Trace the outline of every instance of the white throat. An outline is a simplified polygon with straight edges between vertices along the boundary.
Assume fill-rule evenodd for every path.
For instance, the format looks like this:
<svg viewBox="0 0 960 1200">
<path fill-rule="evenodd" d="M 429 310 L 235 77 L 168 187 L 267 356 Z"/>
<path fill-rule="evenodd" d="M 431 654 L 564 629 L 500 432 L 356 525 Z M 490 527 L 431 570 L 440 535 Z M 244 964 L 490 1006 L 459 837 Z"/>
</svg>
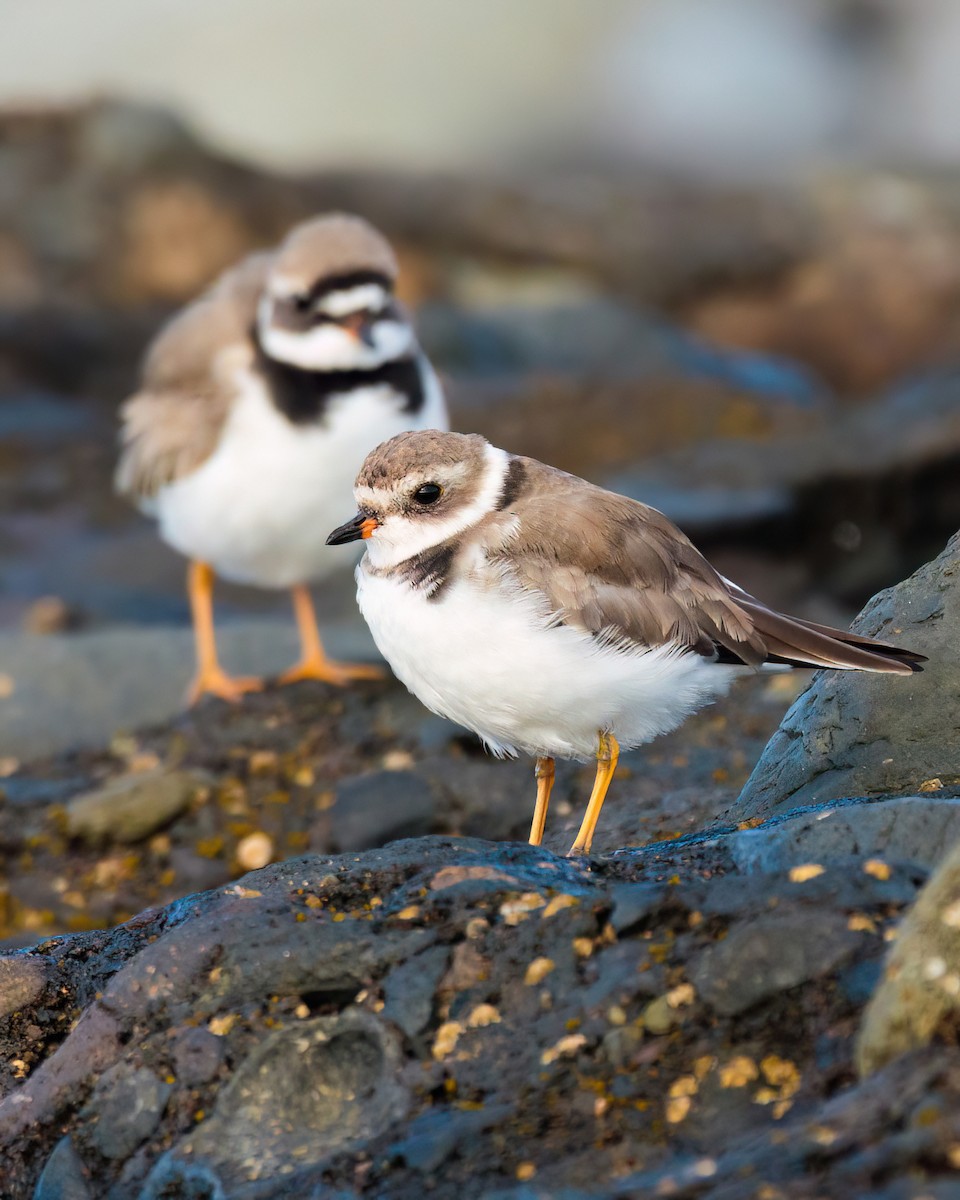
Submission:
<svg viewBox="0 0 960 1200">
<path fill-rule="evenodd" d="M 258 311 L 258 328 L 261 345 L 269 358 L 306 370 L 318 371 L 337 370 L 371 370 L 409 354 L 416 344 L 413 329 L 407 322 L 386 318 L 373 322 L 371 329 L 374 345 L 368 346 L 337 323 L 318 324 L 301 334 L 272 326 L 273 304 L 269 294 L 263 294 Z"/>
<path fill-rule="evenodd" d="M 408 517 L 398 514 L 389 515 L 366 542 L 366 556 L 375 569 L 390 569 L 410 558 L 465 532 L 493 511 L 502 493 L 510 462 L 510 454 L 489 444 L 485 447 L 485 460 L 479 488 L 473 500 L 444 519 L 436 519 L 430 516 Z M 374 491 L 358 487 L 354 492 L 360 507 L 374 499 Z"/>
</svg>

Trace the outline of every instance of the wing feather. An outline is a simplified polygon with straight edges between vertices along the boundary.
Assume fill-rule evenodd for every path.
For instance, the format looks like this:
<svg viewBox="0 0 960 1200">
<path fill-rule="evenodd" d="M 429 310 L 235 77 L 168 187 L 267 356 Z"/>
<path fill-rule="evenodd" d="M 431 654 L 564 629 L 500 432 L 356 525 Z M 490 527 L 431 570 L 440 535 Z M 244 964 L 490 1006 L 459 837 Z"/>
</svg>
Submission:
<svg viewBox="0 0 960 1200">
<path fill-rule="evenodd" d="M 238 367 L 254 360 L 252 335 L 257 306 L 272 256 L 266 253 L 254 255 L 220 277 L 211 289 L 171 319 L 153 341 L 145 357 L 141 389 L 121 406 L 121 454 L 115 478 L 118 491 L 142 500 L 155 495 L 158 489 L 198 468 L 215 449 L 234 394 L 233 380 Z"/>
<path fill-rule="evenodd" d="M 488 557 L 511 570 L 522 586 L 540 591 L 556 618 L 591 635 L 625 646 L 652 648 L 669 643 L 711 659 L 757 667 L 765 662 L 911 673 L 923 657 L 868 638 L 801 621 L 770 610 L 718 574 L 682 532 L 659 511 L 528 459 L 524 459 L 525 483 L 508 509 L 493 516 L 485 538 Z"/>
</svg>

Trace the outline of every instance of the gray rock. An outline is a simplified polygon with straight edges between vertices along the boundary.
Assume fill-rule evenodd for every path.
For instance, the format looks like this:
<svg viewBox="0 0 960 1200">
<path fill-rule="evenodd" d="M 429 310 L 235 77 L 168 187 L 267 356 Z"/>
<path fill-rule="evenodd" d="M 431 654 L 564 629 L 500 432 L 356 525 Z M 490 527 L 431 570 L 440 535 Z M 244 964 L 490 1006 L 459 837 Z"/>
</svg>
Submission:
<svg viewBox="0 0 960 1200">
<path fill-rule="evenodd" d="M 158 1160 L 138 1196 L 138 1200 L 168 1200 L 173 1195 L 179 1200 L 226 1200 L 226 1194 L 216 1173 L 203 1163 L 188 1163 L 167 1153 Z"/>
<path fill-rule="evenodd" d="M 815 806 L 753 828 L 734 832 L 723 840 L 739 869 L 745 872 L 783 871 L 796 864 L 807 862 L 825 863 L 858 855 L 879 855 L 889 859 L 934 866 L 951 846 L 960 841 L 960 802 L 938 798 L 936 792 L 924 795 L 875 800 L 859 799 Z"/>
<path fill-rule="evenodd" d="M 20 1009 L 35 1002 L 41 994 L 47 982 L 47 972 L 44 960 L 24 955 L 0 956 L 0 1019 L 5 1018 Z"/>
<path fill-rule="evenodd" d="M 207 781 L 196 772 L 159 767 L 154 769 L 122 776 L 99 789 L 74 798 L 66 805 L 66 826 L 68 834 L 94 844 L 105 842 L 134 843 L 148 836 L 168 823 L 186 809 L 199 789 Z"/>
<path fill-rule="evenodd" d="M 484 1110 L 471 1112 L 429 1111 L 411 1122 L 403 1139 L 387 1148 L 387 1155 L 392 1159 L 399 1159 L 416 1171 L 432 1172 L 454 1153 L 458 1145 L 509 1116 L 513 1109 L 503 1104 L 484 1106 Z"/>
<path fill-rule="evenodd" d="M 884 976 L 866 1011 L 857 1044 L 857 1065 L 862 1075 L 873 1073 L 898 1055 L 927 1044 L 941 1027 L 960 1028 L 960 844 L 955 844 L 951 853 L 927 883 L 901 925 L 886 964 Z"/>
<path fill-rule="evenodd" d="M 92 1140 L 98 1151 L 107 1159 L 125 1160 L 158 1127 L 173 1086 L 164 1082 L 147 1068 L 132 1069 L 122 1063 L 105 1073 L 99 1082 L 87 1110 L 97 1119 L 92 1134 Z"/>
<path fill-rule="evenodd" d="M 437 801 L 428 782 L 414 772 L 403 770 L 394 771 L 384 770 L 346 780 L 337 786 L 333 822 L 333 837 L 338 851 L 345 852 L 374 848 L 395 839 L 420 835 L 430 832 L 434 824 Z"/>
<path fill-rule="evenodd" d="M 842 915 L 819 911 L 814 915 L 799 908 L 764 915 L 735 926 L 726 939 L 707 948 L 692 962 L 688 973 L 700 997 L 723 1016 L 733 1016 L 778 993 L 829 973 L 842 963 L 860 944 L 858 935 L 848 930 L 846 918 Z"/>
<path fill-rule="evenodd" d="M 177 1036 L 173 1048 L 174 1070 L 178 1082 L 188 1086 L 197 1086 L 208 1082 L 214 1078 L 224 1061 L 225 1055 L 225 1044 L 223 1038 L 216 1036 L 204 1027 L 186 1028 Z"/>
<path fill-rule="evenodd" d="M 92 1200 L 92 1194 L 87 1184 L 87 1171 L 69 1136 L 65 1136 L 58 1142 L 46 1163 L 33 1193 L 33 1200 Z"/>
<path fill-rule="evenodd" d="M 22 762 L 66 750 L 106 744 L 118 730 L 129 730 L 165 720 L 180 711 L 194 665 L 192 632 L 187 628 L 115 628 L 56 635 L 0 633 L 0 663 L 15 683 L 11 696 L 0 700 L 0 757 L 12 757 Z M 218 644 L 225 667 L 239 674 L 275 675 L 293 663 L 299 651 L 293 621 L 264 617 L 225 622 L 218 626 Z M 324 630 L 326 644 L 332 656 L 355 660 L 375 660 L 376 653 L 368 634 L 359 619 Z"/>
<path fill-rule="evenodd" d="M 176 1156 L 204 1162 L 215 1170 L 226 1187 L 273 1174 L 292 1160 L 301 1169 L 320 1163 L 333 1154 L 374 1138 L 405 1113 L 409 1098 L 398 1078 L 399 1048 L 384 1024 L 368 1014 L 355 1009 L 333 1018 L 317 1018 L 278 1031 L 261 1041 L 219 1095 L 214 1112 L 177 1150 Z"/>
<path fill-rule="evenodd" d="M 433 1012 L 435 993 L 448 965 L 450 952 L 446 946 L 430 947 L 412 959 L 393 968 L 384 981 L 384 1005 L 382 1016 L 398 1025 L 408 1037 L 415 1037 L 427 1024 Z"/>
<path fill-rule="evenodd" d="M 946 783 L 960 779 L 960 740 L 957 736 L 957 713 L 960 708 L 960 535 L 954 535 L 941 555 L 902 583 L 875 596 L 852 625 L 855 631 L 889 640 L 930 657 L 922 673 L 907 678 L 857 672 L 821 671 L 791 708 L 763 754 L 731 814 L 737 819 L 750 818 L 802 804 L 817 803 L 847 796 L 911 795 L 925 781 L 938 777 Z"/>
</svg>

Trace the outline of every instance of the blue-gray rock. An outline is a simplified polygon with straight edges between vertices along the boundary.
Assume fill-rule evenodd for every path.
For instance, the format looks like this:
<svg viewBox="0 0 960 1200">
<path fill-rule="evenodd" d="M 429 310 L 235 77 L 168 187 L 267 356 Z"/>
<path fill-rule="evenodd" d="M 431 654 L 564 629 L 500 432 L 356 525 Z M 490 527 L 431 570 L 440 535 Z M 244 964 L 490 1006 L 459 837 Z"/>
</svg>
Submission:
<svg viewBox="0 0 960 1200">
<path fill-rule="evenodd" d="M 960 534 L 953 536 L 942 553 L 902 583 L 875 596 L 852 625 L 856 632 L 884 639 L 929 656 L 922 673 L 904 677 L 858 672 L 821 671 L 808 688 L 794 704 L 766 748 L 731 814 L 737 819 L 763 816 L 784 808 L 853 796 L 912 795 L 927 781 L 956 782 L 960 777 L 960 740 L 957 736 L 957 715 L 960 710 Z"/>
<path fill-rule="evenodd" d="M 33 1200 L 93 1200 L 87 1181 L 88 1174 L 70 1136 L 65 1136 L 56 1145 L 43 1170 L 33 1193 Z"/>
<path fill-rule="evenodd" d="M 860 944 L 860 935 L 849 930 L 844 915 L 818 911 L 815 915 L 798 908 L 770 913 L 738 924 L 725 939 L 708 947 L 693 961 L 688 972 L 700 998 L 723 1016 L 733 1016 L 746 1011 L 762 1000 L 829 973 L 855 952 Z"/>
<path fill-rule="evenodd" d="M 737 830 L 724 840 L 737 867 L 744 872 L 787 871 L 791 866 L 806 862 L 827 863 L 857 856 L 877 855 L 896 862 L 910 862 L 930 867 L 938 863 L 946 851 L 960 840 L 960 802 L 930 794 L 875 800 L 862 798 L 807 807 L 768 821 L 756 828 Z"/>
<path fill-rule="evenodd" d="M 429 1021 L 433 1012 L 436 990 L 449 962 L 450 952 L 447 946 L 434 946 L 393 968 L 384 981 L 384 1005 L 382 1016 L 396 1024 L 409 1037 L 414 1037 L 422 1031 Z"/>
<path fill-rule="evenodd" d="M 131 1069 L 123 1062 L 102 1075 L 87 1110 L 95 1119 L 91 1141 L 106 1159 L 125 1160 L 158 1127 L 173 1086 L 161 1080 L 147 1068 Z"/>
<path fill-rule="evenodd" d="M 225 1041 L 204 1027 L 186 1028 L 176 1037 L 173 1048 L 173 1057 L 175 1074 L 178 1082 L 188 1086 L 197 1086 L 208 1082 L 215 1077 L 225 1059 Z"/>
<path fill-rule="evenodd" d="M 22 762 L 66 750 L 106 744 L 119 729 L 125 731 L 166 720 L 181 710 L 194 659 L 192 632 L 187 628 L 116 628 L 51 635 L 0 633 L 0 661 L 13 682 L 12 694 L 0 699 L 0 757 L 12 757 Z M 294 661 L 298 651 L 294 621 L 262 616 L 223 623 L 218 629 L 218 643 L 225 666 L 240 674 L 275 675 Z M 376 654 L 366 630 L 358 619 L 325 631 L 325 641 L 332 655 L 346 659 L 374 659 Z"/>
<path fill-rule="evenodd" d="M 429 783 L 417 773 L 405 770 L 383 770 L 345 780 L 336 788 L 336 804 L 333 811 L 332 834 L 336 849 L 342 852 L 357 851 L 376 847 L 398 838 L 418 836 L 430 832 L 434 825 L 437 802 Z"/>
<path fill-rule="evenodd" d="M 228 1189 L 253 1179 L 272 1176 L 292 1161 L 301 1169 L 317 1165 L 334 1154 L 374 1138 L 403 1115 L 410 1100 L 398 1076 L 400 1054 L 396 1039 L 382 1021 L 354 1008 L 337 1017 L 320 1017 L 277 1031 L 260 1042 L 219 1095 L 213 1113 L 175 1150 L 174 1157 L 207 1164 Z"/>
</svg>

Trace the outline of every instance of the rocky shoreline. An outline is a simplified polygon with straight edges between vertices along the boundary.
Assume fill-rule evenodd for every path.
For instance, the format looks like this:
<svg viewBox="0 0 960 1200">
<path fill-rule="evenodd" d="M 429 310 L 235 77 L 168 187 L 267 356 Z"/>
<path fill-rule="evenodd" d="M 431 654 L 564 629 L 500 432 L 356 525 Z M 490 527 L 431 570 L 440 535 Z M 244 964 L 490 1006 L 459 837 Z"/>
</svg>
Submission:
<svg viewBox="0 0 960 1200">
<path fill-rule="evenodd" d="M 937 560 L 875 602 L 862 617 L 931 656 L 931 671 L 904 683 L 911 698 L 866 693 L 875 742 L 909 741 L 915 790 L 770 806 L 769 788 L 758 787 L 790 716 L 738 801 L 738 789 L 790 696 L 780 677 L 754 680 L 659 744 L 624 758 L 591 861 L 559 856 L 577 822 L 589 771 L 561 770 L 545 848 L 523 845 L 532 791 L 528 764 L 494 763 L 456 728 L 433 719 L 391 681 L 340 692 L 317 685 L 267 692 L 234 709 L 217 703 L 102 749 L 61 756 L 10 775 L 0 813 L 0 844 L 18 869 L 5 894 L 7 947 L 24 946 L 0 959 L 0 1056 L 6 1065 L 0 1102 L 5 1195 L 42 1200 L 194 1200 L 381 1196 L 529 1200 L 539 1197 L 883 1198 L 951 1195 L 960 1161 L 960 1065 L 953 943 L 920 918 L 897 954 L 939 999 L 922 1004 L 891 975 L 860 1051 L 857 1033 L 902 916 L 960 834 L 960 776 L 948 776 L 944 728 L 902 721 L 903 705 L 934 704 L 957 680 L 956 538 Z M 811 738 L 836 709 L 824 674 L 796 704 Z M 955 889 L 950 874 L 930 889 L 933 912 Z M 945 777 L 921 778 L 928 763 Z"/>
</svg>

